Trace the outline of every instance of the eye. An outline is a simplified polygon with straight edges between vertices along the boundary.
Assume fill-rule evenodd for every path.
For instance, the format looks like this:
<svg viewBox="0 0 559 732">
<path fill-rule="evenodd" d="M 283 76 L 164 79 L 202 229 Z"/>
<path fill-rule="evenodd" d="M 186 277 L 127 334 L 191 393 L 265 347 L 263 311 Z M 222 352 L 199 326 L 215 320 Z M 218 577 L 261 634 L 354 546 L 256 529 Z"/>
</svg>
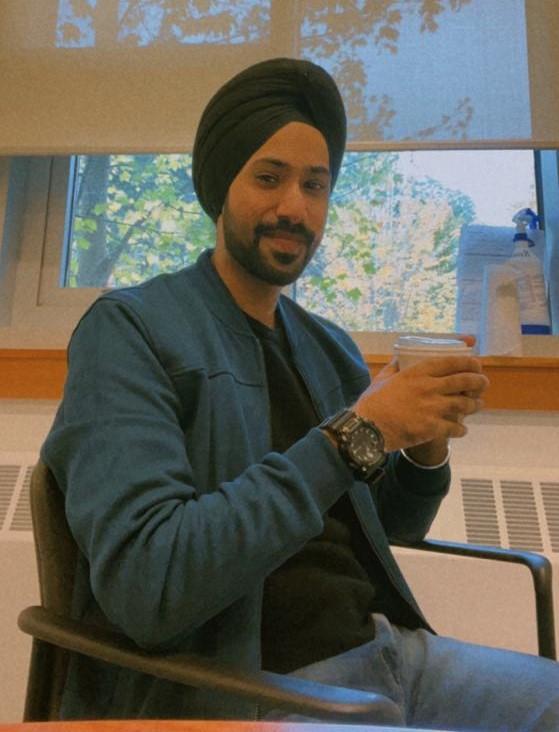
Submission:
<svg viewBox="0 0 559 732">
<path fill-rule="evenodd" d="M 255 176 L 257 181 L 261 183 L 262 185 L 267 186 L 271 186 L 275 185 L 278 181 L 278 176 L 272 174 L 266 173 L 260 173 Z"/>
<path fill-rule="evenodd" d="M 317 193 L 328 192 L 329 188 L 328 184 L 322 179 L 317 179 L 313 178 L 306 181 L 305 184 L 305 188 L 312 192 Z"/>
</svg>

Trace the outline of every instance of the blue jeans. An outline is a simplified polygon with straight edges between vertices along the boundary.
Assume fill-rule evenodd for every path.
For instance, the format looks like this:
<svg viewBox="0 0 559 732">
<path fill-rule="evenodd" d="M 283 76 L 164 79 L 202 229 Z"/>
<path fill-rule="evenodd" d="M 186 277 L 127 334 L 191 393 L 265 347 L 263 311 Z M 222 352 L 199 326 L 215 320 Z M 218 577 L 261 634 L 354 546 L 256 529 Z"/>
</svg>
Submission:
<svg viewBox="0 0 559 732">
<path fill-rule="evenodd" d="M 466 731 L 481 730 L 485 732 L 559 732 L 559 663 L 529 655 L 471 644 L 435 635 L 423 630 L 411 630 L 394 626 L 382 615 L 374 615 L 376 635 L 373 641 L 339 655 L 296 670 L 291 675 L 337 686 L 376 691 L 394 700 L 400 708 L 406 726 Z M 302 716 L 273 714 L 273 718 L 303 721 Z"/>
</svg>

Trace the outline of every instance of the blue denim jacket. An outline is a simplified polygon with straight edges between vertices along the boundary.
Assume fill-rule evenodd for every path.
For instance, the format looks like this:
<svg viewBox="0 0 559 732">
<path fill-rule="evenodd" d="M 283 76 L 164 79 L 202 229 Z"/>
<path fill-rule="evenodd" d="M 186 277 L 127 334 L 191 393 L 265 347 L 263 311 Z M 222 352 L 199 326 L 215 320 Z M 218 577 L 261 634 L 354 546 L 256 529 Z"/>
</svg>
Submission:
<svg viewBox="0 0 559 732">
<path fill-rule="evenodd" d="M 74 615 L 117 627 L 146 649 L 197 652 L 243 668 L 258 669 L 262 583 L 267 575 L 323 530 L 323 515 L 346 490 L 365 532 L 397 589 L 416 613 L 419 625 L 427 626 L 390 552 L 387 536 L 411 541 L 424 536 L 449 485 L 449 468 L 424 472 L 396 454 L 390 457 L 386 478 L 372 488 L 357 481 L 321 430 L 315 428 L 283 454 L 271 452 L 268 392 L 261 348 L 245 318 L 214 269 L 209 250 L 190 268 L 102 296 L 81 319 L 69 345 L 69 371 L 62 402 L 41 454 L 65 493 L 67 517 L 81 552 L 74 599 Z M 255 711 L 246 703 L 165 682 L 76 656 L 72 661 L 62 709 L 65 717 L 251 717 Z M 369 372 L 354 343 L 342 330 L 282 297 L 279 306 L 296 364 L 321 419 L 354 402 L 369 383 Z"/>
</svg>

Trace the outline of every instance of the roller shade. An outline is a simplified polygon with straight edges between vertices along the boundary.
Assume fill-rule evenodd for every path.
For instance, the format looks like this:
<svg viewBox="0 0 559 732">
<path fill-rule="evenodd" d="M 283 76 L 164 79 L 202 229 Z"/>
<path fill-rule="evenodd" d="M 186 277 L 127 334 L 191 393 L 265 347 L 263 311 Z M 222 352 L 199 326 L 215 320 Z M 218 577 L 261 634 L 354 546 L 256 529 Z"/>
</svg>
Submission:
<svg viewBox="0 0 559 732">
<path fill-rule="evenodd" d="M 305 57 L 323 65 L 337 78 L 349 112 L 350 148 L 396 149 L 502 147 L 554 148 L 559 146 L 559 1 L 551 0 L 154 0 L 1 0 L 0 5 L 0 154 L 34 154 L 180 152 L 190 149 L 201 110 L 214 91 L 235 72 L 256 61 L 280 55 Z"/>
</svg>

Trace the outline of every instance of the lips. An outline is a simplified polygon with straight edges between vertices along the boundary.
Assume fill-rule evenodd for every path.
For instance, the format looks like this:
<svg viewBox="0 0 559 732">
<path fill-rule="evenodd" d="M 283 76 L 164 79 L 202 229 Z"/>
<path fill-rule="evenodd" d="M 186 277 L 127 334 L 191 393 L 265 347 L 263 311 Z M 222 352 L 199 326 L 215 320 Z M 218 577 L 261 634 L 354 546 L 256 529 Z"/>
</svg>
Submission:
<svg viewBox="0 0 559 732">
<path fill-rule="evenodd" d="M 275 234 L 266 236 L 273 244 L 274 248 L 285 253 L 296 254 L 302 247 L 306 246 L 306 243 L 302 237 L 284 232 L 278 232 Z"/>
</svg>

